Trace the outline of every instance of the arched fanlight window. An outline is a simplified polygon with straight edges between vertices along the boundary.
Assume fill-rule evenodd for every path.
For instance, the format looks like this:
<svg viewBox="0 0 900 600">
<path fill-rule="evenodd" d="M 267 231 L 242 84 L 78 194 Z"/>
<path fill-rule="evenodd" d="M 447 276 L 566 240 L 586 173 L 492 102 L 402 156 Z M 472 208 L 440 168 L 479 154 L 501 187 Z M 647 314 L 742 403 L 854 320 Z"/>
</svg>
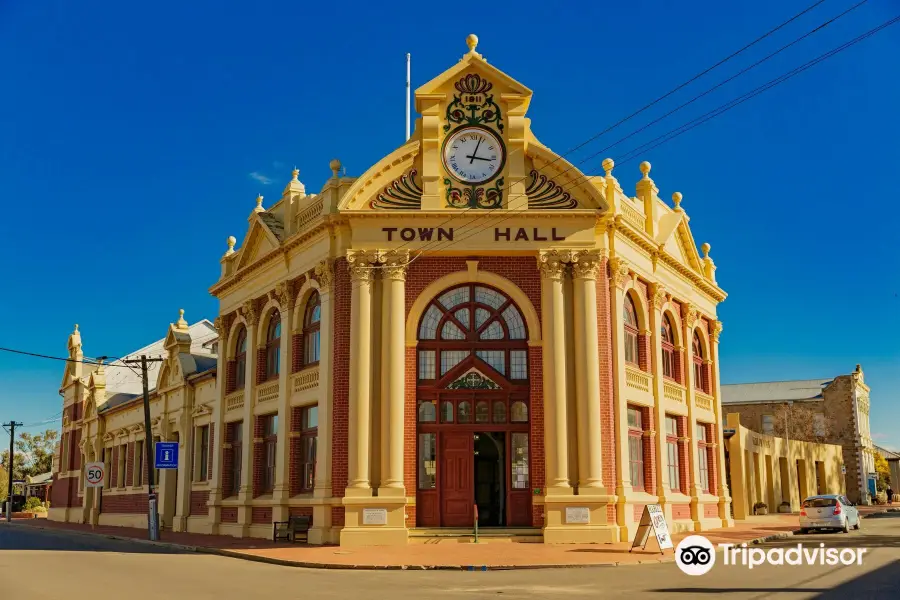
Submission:
<svg viewBox="0 0 900 600">
<path fill-rule="evenodd" d="M 661 327 L 662 355 L 663 376 L 670 379 L 677 380 L 675 360 L 674 333 L 674 329 L 668 314 L 664 314 Z"/>
<path fill-rule="evenodd" d="M 320 297 L 317 291 L 312 293 L 307 302 L 304 317 L 303 340 L 303 364 L 308 365 L 317 364 L 320 359 L 320 330 L 321 310 Z"/>
<path fill-rule="evenodd" d="M 243 389 L 245 384 L 246 368 L 247 336 L 247 330 L 242 326 L 237 335 L 235 350 L 235 389 Z"/>
<path fill-rule="evenodd" d="M 281 322 L 279 310 L 274 310 L 270 318 L 267 329 L 266 342 L 266 380 L 278 377 L 280 370 L 280 354 Z"/>
<path fill-rule="evenodd" d="M 626 293 L 624 305 L 624 323 L 625 361 L 630 364 L 639 365 L 638 335 L 639 331 L 638 328 L 637 313 L 632 296 Z"/>
</svg>

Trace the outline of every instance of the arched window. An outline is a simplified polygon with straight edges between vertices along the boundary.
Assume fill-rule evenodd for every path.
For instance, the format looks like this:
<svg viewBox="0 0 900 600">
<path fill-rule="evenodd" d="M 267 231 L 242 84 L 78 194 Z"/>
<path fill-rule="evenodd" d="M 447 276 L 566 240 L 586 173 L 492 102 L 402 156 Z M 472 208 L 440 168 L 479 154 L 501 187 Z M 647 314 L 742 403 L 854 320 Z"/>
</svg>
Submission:
<svg viewBox="0 0 900 600">
<path fill-rule="evenodd" d="M 307 301 L 304 319 L 303 338 L 303 365 L 310 365 L 317 364 L 320 359 L 320 326 L 321 312 L 320 297 L 318 292 L 314 292 Z"/>
<path fill-rule="evenodd" d="M 694 384 L 696 388 L 705 393 L 709 393 L 708 386 L 705 375 L 705 370 L 703 351 L 701 341 L 697 332 L 695 332 L 693 338 L 692 346 L 693 350 L 693 364 Z"/>
<path fill-rule="evenodd" d="M 237 335 L 235 358 L 235 389 L 243 389 L 245 385 L 246 365 L 247 339 L 247 333 L 245 328 L 241 327 Z"/>
<path fill-rule="evenodd" d="M 630 294 L 625 295 L 624 312 L 624 322 L 625 362 L 638 366 L 639 363 L 638 336 L 638 324 L 634 302 Z"/>
<path fill-rule="evenodd" d="M 280 364 L 281 322 L 279 310 L 275 310 L 272 314 L 269 321 L 266 338 L 266 379 L 270 380 L 278 377 L 280 370 Z"/>
<path fill-rule="evenodd" d="M 674 330 L 670 318 L 668 314 L 664 314 L 661 328 L 663 375 L 666 378 L 677 380 L 675 361 Z"/>
</svg>

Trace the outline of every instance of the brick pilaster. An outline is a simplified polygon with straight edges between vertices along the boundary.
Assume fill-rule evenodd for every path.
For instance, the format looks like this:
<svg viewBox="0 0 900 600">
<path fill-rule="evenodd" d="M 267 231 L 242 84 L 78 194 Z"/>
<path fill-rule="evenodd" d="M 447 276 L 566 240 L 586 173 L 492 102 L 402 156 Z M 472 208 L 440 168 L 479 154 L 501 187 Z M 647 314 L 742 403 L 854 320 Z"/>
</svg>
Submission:
<svg viewBox="0 0 900 600">
<path fill-rule="evenodd" d="M 641 407 L 641 414 L 644 433 L 642 439 L 643 466 L 645 485 L 645 491 L 652 495 L 656 495 L 656 451 L 654 439 L 649 433 L 655 429 L 654 425 L 653 410 L 648 407 Z"/>
<path fill-rule="evenodd" d="M 262 347 L 257 350 L 256 379 L 256 383 L 259 384 L 266 382 L 266 356 L 267 358 L 266 348 Z"/>
<path fill-rule="evenodd" d="M 256 416 L 254 422 L 252 446 L 251 446 L 253 454 L 252 494 L 254 498 L 260 496 L 262 492 L 263 469 L 265 468 L 265 457 L 263 453 L 264 446 L 263 441 L 264 416 Z"/>
<path fill-rule="evenodd" d="M 638 334 L 638 364 L 640 369 L 646 372 L 650 372 L 650 336 L 645 334 Z"/>
<path fill-rule="evenodd" d="M 690 484 L 690 460 L 688 454 L 688 442 L 682 441 L 687 435 L 687 416 L 677 416 L 677 434 L 680 439 L 678 442 L 679 466 L 680 486 L 680 491 L 685 494 L 689 494 Z"/>
<path fill-rule="evenodd" d="M 290 496 L 294 496 L 300 493 L 301 487 L 301 479 L 300 464 L 302 447 L 300 438 L 298 434 L 302 426 L 302 407 L 293 407 L 290 414 L 289 459 L 289 492 Z"/>
<path fill-rule="evenodd" d="M 707 453 L 709 469 L 709 484 L 710 488 L 709 493 L 716 495 L 718 492 L 718 466 L 717 462 L 718 454 L 714 445 L 718 442 L 718 437 L 716 434 L 716 428 L 711 424 L 706 424 L 707 438 L 711 444 L 707 448 Z"/>
<path fill-rule="evenodd" d="M 685 384 L 686 380 L 684 371 L 683 360 L 684 351 L 675 350 L 674 355 L 674 371 L 673 375 L 676 382 L 683 385 Z"/>
<path fill-rule="evenodd" d="M 110 472 L 110 488 L 116 488 L 118 481 L 118 455 L 119 447 L 120 446 L 116 445 L 112 447 L 111 465 Z"/>
<path fill-rule="evenodd" d="M 304 363 L 303 348 L 303 334 L 294 334 L 291 339 L 292 349 L 292 366 L 291 371 L 296 372 L 302 369 Z"/>
<path fill-rule="evenodd" d="M 234 485 L 233 476 L 234 463 L 236 459 L 233 446 L 234 434 L 235 427 L 242 427 L 242 422 L 235 423 L 225 423 L 225 442 L 223 446 L 222 474 L 221 475 L 223 497 L 230 497 L 234 495 L 233 490 Z"/>
</svg>

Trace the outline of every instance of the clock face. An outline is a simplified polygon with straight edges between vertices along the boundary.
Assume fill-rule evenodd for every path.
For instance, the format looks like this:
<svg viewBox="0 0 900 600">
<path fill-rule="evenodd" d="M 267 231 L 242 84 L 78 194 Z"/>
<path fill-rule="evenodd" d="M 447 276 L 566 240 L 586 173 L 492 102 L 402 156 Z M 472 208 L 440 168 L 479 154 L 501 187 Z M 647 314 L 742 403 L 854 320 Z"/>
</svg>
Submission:
<svg viewBox="0 0 900 600">
<path fill-rule="evenodd" d="M 443 152 L 443 160 L 446 170 L 456 179 L 465 183 L 477 184 L 486 182 L 500 173 L 504 160 L 504 150 L 501 140 L 491 131 L 478 127 L 465 127 L 454 132 L 445 140 Z"/>
</svg>

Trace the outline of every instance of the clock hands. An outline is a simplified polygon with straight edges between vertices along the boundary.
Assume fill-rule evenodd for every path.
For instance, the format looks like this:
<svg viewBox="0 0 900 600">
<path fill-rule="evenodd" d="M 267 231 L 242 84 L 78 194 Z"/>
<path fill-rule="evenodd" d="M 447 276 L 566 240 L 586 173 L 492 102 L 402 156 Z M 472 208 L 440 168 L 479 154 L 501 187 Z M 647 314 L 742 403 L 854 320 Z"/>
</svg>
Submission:
<svg viewBox="0 0 900 600">
<path fill-rule="evenodd" d="M 474 160 L 478 157 L 476 156 L 482 140 L 480 137 L 477 142 L 475 150 L 474 150 L 472 155 L 466 156 L 471 159 L 470 160 L 470 164 L 473 164 Z"/>
<path fill-rule="evenodd" d="M 470 158 L 470 164 L 475 160 L 479 160 L 491 162 L 493 160 L 492 159 L 471 155 L 467 155 L 466 158 Z"/>
</svg>

